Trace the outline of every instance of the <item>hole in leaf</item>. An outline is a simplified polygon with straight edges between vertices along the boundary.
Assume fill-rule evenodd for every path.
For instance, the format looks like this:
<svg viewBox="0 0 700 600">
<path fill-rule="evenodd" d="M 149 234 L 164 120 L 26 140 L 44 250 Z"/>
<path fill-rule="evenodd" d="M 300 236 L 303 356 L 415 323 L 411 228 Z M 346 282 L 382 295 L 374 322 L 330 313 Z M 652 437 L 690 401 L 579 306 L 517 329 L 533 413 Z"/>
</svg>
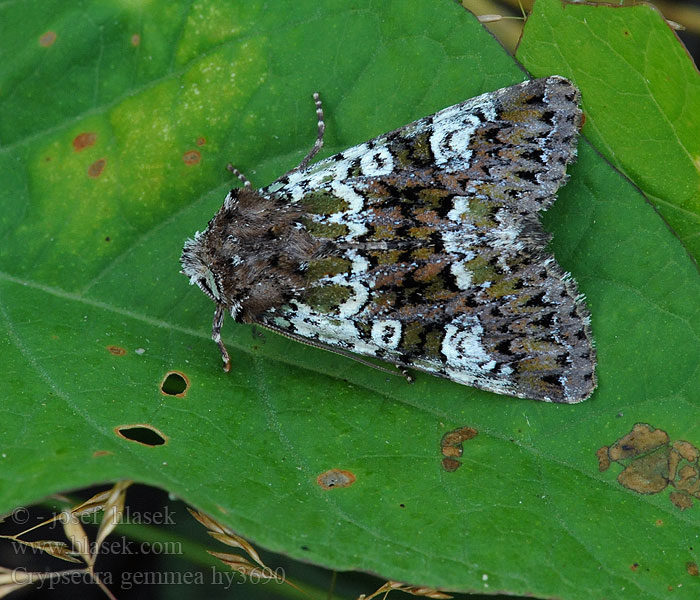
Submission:
<svg viewBox="0 0 700 600">
<path fill-rule="evenodd" d="M 317 478 L 317 482 L 321 488 L 328 490 L 334 488 L 349 487 L 355 482 L 355 476 L 351 471 L 336 469 L 332 469 L 320 474 Z"/>
<path fill-rule="evenodd" d="M 118 435 L 123 438 L 150 447 L 164 445 L 167 440 L 164 434 L 152 426 L 144 424 L 136 424 L 132 425 L 118 426 L 115 430 Z"/>
<path fill-rule="evenodd" d="M 189 380 L 183 373 L 176 371 L 172 371 L 167 373 L 161 384 L 161 392 L 166 395 L 179 397 L 183 397 L 189 387 Z"/>
</svg>

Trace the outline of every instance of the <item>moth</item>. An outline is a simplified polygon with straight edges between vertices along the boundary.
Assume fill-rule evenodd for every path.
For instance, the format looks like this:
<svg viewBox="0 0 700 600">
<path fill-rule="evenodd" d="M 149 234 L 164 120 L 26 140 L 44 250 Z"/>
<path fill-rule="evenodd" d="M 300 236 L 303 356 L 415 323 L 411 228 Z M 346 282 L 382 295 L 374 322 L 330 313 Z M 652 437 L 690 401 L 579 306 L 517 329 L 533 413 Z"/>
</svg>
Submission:
<svg viewBox="0 0 700 600">
<path fill-rule="evenodd" d="M 186 241 L 181 259 L 184 274 L 216 303 L 212 334 L 228 372 L 231 360 L 220 336 L 225 312 L 237 322 L 256 324 L 297 340 L 344 354 L 372 357 L 493 392 L 551 402 L 575 403 L 588 399 L 596 385 L 595 356 L 588 310 L 573 278 L 562 270 L 546 247 L 551 236 L 542 229 L 538 213 L 548 208 L 566 179 L 566 166 L 575 158 L 577 137 L 582 121 L 579 90 L 564 77 L 552 76 L 493 91 L 445 109 L 310 165 L 323 142 L 324 122 L 320 98 L 315 94 L 319 133 L 315 145 L 299 165 L 268 186 L 256 191 L 238 170 L 229 167 L 246 185 L 232 189 L 205 230 Z"/>
</svg>

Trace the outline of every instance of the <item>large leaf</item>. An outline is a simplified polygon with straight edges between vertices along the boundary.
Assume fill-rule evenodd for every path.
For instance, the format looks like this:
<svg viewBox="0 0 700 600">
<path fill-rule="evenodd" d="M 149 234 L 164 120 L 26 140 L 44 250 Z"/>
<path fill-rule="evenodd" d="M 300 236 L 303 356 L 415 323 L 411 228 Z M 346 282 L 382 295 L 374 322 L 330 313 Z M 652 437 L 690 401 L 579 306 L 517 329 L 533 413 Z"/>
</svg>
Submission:
<svg viewBox="0 0 700 600">
<path fill-rule="evenodd" d="M 558 0 L 538 0 L 530 17 L 517 53 L 518 58 L 535 76 L 546 75 L 554 71 L 573 79 L 582 91 L 586 121 L 584 133 L 603 155 L 635 182 L 676 232 L 696 261 L 700 260 L 700 135 L 700 78 L 697 68 L 661 14 L 653 6 L 646 4 L 613 7 L 605 5 L 563 4 Z M 568 41 L 560 44 L 549 44 L 553 38 Z"/>
<path fill-rule="evenodd" d="M 569 182 L 545 220 L 558 261 L 575 276 L 588 298 L 599 355 L 599 388 L 588 402 L 575 406 L 557 406 L 497 396 L 420 374 L 413 386 L 343 358 L 228 322 L 223 335 L 234 357 L 234 370 L 225 376 L 209 331 L 213 305 L 178 273 L 181 243 L 213 215 L 231 182 L 223 167 L 229 159 L 258 185 L 265 185 L 295 165 L 312 144 L 316 128 L 311 93 L 320 90 L 325 104 L 328 154 L 476 94 L 520 81 L 525 75 L 470 15 L 453 2 L 289 1 L 201 1 L 187 6 L 155 0 L 147 4 L 90 2 L 12 3 L 0 7 L 0 107 L 2 111 L 0 301 L 3 385 L 0 506 L 7 510 L 53 492 L 123 476 L 165 488 L 262 546 L 336 569 L 364 569 L 389 578 L 447 588 L 567 597 L 656 598 L 676 584 L 675 597 L 694 597 L 686 569 L 698 508 L 681 513 L 664 492 L 644 497 L 617 484 L 614 468 L 599 474 L 596 450 L 615 441 L 639 421 L 668 430 L 673 439 L 700 440 L 694 393 L 698 382 L 698 275 L 681 245 L 635 188 L 610 168 L 583 139 Z M 465 426 L 476 430 L 454 472 L 443 469 L 440 442 L 446 432 Z M 122 438 L 115 430 L 130 424 L 160 430 L 167 443 L 153 447 Z M 180 396 L 161 392 L 161 382 L 172 369 L 186 375 L 190 387 Z M 354 476 L 352 486 L 323 489 L 316 478 L 334 468 L 336 482 Z"/>
</svg>

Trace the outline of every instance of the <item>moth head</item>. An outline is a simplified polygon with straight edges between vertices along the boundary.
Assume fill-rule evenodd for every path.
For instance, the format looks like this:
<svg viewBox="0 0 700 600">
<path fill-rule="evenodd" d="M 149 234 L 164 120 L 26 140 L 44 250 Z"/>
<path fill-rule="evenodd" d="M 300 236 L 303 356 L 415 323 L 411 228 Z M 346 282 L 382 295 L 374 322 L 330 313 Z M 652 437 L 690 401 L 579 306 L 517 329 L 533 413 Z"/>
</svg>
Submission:
<svg viewBox="0 0 700 600">
<path fill-rule="evenodd" d="M 181 259 L 181 263 L 183 267 L 182 273 L 188 277 L 191 285 L 196 285 L 214 302 L 225 307 L 234 319 L 238 320 L 242 298 L 236 296 L 236 280 L 235 263 L 240 262 L 234 257 L 226 257 L 226 251 L 219 247 L 208 228 L 204 233 L 196 232 L 194 238 L 186 240 Z M 227 247 L 231 245 L 231 239 Z M 233 289 L 230 288 L 233 281 Z"/>
<path fill-rule="evenodd" d="M 306 231 L 298 225 L 300 211 L 277 198 L 266 196 L 255 190 L 242 188 L 233 190 L 227 196 L 223 206 L 210 222 L 204 232 L 199 232 L 185 243 L 181 259 L 184 274 L 209 297 L 227 310 L 237 322 L 259 322 L 267 311 L 286 304 L 304 285 L 304 267 L 317 246 Z"/>
<path fill-rule="evenodd" d="M 191 285 L 196 285 L 211 299 L 215 302 L 220 303 L 222 298 L 220 277 L 212 268 L 214 264 L 208 259 L 208 255 L 206 239 L 206 230 L 203 234 L 198 231 L 193 238 L 186 240 L 181 258 L 181 263 L 183 267 L 182 273 L 188 277 Z"/>
</svg>

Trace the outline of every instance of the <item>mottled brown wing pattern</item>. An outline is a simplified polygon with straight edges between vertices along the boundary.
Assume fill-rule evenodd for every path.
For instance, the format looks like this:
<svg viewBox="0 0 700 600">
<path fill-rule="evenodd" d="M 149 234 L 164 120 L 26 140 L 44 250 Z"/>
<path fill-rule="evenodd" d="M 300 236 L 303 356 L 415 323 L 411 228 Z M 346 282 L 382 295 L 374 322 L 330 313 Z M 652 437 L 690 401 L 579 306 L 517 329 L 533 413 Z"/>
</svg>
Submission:
<svg viewBox="0 0 700 600">
<path fill-rule="evenodd" d="M 548 207 L 566 178 L 566 165 L 574 158 L 577 133 L 581 124 L 578 90 L 566 79 L 554 76 L 499 90 L 451 107 L 303 169 L 294 170 L 260 192 L 233 190 L 207 229 L 190 244 L 190 278 L 211 278 L 212 298 L 240 321 L 262 323 L 279 331 L 326 347 L 380 358 L 494 392 L 549 401 L 572 403 L 587 399 L 595 386 L 595 356 L 587 311 L 575 283 L 544 248 L 550 237 L 539 224 L 538 212 Z"/>
<path fill-rule="evenodd" d="M 314 237 L 333 243 L 326 256 L 310 263 L 304 305 L 319 315 L 308 315 L 302 325 L 295 306 L 291 320 L 277 314 L 275 324 L 325 343 L 425 370 L 469 384 L 510 394 L 559 401 L 576 401 L 587 397 L 595 384 L 593 351 L 587 313 L 574 283 L 543 248 L 550 237 L 540 227 L 537 212 L 554 202 L 556 189 L 564 182 L 566 165 L 574 157 L 576 137 L 581 121 L 577 89 L 561 78 L 552 78 L 509 88 L 466 107 L 458 105 L 319 163 L 314 178 L 296 172 L 288 202 L 297 202 L 307 213 L 305 224 Z M 335 332 L 322 324 L 328 317 L 351 321 Z M 274 193 L 287 195 L 285 184 Z M 324 183 L 327 168 L 334 174 Z"/>
</svg>

